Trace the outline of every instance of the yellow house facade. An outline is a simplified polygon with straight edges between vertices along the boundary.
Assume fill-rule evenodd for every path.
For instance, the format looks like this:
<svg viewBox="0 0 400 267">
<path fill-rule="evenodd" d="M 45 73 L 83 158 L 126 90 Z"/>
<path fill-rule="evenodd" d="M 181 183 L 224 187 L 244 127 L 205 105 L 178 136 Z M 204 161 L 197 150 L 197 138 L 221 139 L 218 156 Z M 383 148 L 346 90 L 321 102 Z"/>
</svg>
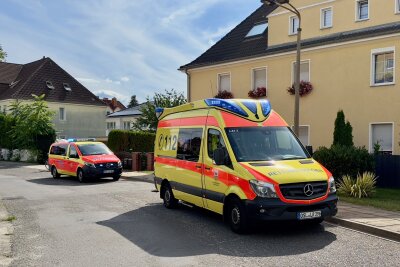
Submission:
<svg viewBox="0 0 400 267">
<path fill-rule="evenodd" d="M 400 154 L 400 87 L 397 80 L 400 79 L 400 54 L 400 0 L 292 0 L 291 3 L 298 8 L 302 16 L 302 49 L 301 80 L 310 82 L 313 87 L 312 92 L 300 98 L 300 138 L 304 145 L 311 145 L 315 148 L 332 145 L 334 122 L 338 110 L 342 109 L 353 127 L 354 144 L 358 146 L 364 146 L 372 152 L 374 143 L 379 143 L 382 151 L 394 154 Z M 213 97 L 221 90 L 231 91 L 235 98 L 248 98 L 248 92 L 258 87 L 267 87 L 267 98 L 271 101 L 272 107 L 284 117 L 289 124 L 293 124 L 294 110 L 294 96 L 290 95 L 287 90 L 293 83 L 296 54 L 297 21 L 293 14 L 282 9 L 263 5 L 217 43 L 197 59 L 181 68 L 188 76 L 188 97 L 190 101 Z"/>
</svg>

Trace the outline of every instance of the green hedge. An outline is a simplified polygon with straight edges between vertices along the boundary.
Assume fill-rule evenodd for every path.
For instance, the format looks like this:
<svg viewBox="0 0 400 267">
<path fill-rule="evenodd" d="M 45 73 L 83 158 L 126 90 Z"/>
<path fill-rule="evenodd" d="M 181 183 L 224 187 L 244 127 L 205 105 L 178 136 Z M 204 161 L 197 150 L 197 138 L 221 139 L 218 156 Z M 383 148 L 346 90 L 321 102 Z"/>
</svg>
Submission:
<svg viewBox="0 0 400 267">
<path fill-rule="evenodd" d="M 343 175 L 349 175 L 352 177 L 356 177 L 358 173 L 359 175 L 367 171 L 374 172 L 374 159 L 373 155 L 369 154 L 368 150 L 363 147 L 345 146 L 335 145 L 330 148 L 322 147 L 318 148 L 314 153 L 313 158 L 326 167 L 330 171 L 337 180 L 341 179 Z"/>
<path fill-rule="evenodd" d="M 155 134 L 146 132 L 137 132 L 125 130 L 113 130 L 109 133 L 108 140 L 108 146 L 112 151 L 117 152 L 125 151 L 140 152 L 153 152 L 154 150 Z"/>
<path fill-rule="evenodd" d="M 11 149 L 16 148 L 12 138 L 11 135 L 11 131 L 13 126 L 15 126 L 15 120 L 14 118 L 10 116 L 0 112 L 0 148 L 4 148 Z"/>
</svg>

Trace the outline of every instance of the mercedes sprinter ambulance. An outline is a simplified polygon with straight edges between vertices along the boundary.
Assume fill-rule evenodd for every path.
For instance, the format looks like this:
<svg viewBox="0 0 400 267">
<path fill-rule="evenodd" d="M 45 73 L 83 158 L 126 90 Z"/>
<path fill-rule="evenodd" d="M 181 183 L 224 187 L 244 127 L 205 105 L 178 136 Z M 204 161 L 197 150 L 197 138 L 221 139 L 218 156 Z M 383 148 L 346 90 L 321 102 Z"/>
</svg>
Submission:
<svg viewBox="0 0 400 267">
<path fill-rule="evenodd" d="M 268 100 L 229 99 L 207 99 L 171 108 L 156 108 L 159 119 L 155 143 L 155 185 L 166 208 L 175 208 L 179 201 L 201 207 L 223 215 L 225 220 L 229 223 L 233 231 L 239 233 L 246 232 L 251 222 L 255 220 L 275 221 L 280 220 L 307 220 L 314 223 L 320 223 L 328 216 L 334 216 L 337 212 L 337 199 L 335 182 L 330 172 L 313 159 L 294 134 L 286 122 L 271 108 Z"/>
</svg>

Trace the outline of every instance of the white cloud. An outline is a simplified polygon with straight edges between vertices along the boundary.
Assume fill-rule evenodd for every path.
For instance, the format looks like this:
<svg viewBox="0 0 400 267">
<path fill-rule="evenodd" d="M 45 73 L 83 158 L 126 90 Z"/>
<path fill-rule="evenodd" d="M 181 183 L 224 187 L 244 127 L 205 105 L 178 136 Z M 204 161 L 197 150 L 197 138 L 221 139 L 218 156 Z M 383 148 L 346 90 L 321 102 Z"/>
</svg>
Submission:
<svg viewBox="0 0 400 267">
<path fill-rule="evenodd" d="M 122 76 L 120 80 L 123 82 L 127 82 L 131 79 L 129 77 L 125 76 L 123 78 Z"/>
</svg>

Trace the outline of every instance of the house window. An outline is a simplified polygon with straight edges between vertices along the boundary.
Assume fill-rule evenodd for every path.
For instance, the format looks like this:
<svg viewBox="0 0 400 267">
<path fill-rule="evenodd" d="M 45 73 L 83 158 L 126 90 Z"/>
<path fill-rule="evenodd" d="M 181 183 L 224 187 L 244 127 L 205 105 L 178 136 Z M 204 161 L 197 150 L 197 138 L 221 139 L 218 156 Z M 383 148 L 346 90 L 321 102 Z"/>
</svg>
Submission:
<svg viewBox="0 0 400 267">
<path fill-rule="evenodd" d="M 378 144 L 380 148 L 380 151 L 384 153 L 391 154 L 393 151 L 393 123 L 374 123 L 376 124 L 371 124 L 370 129 L 371 142 L 370 145 L 370 152 L 374 152 L 374 145 Z"/>
<path fill-rule="evenodd" d="M 303 145 L 304 146 L 308 146 L 310 142 L 309 141 L 309 130 L 310 126 L 306 125 L 300 125 L 299 128 L 299 136 L 297 136 L 299 140 L 300 140 Z M 292 130 L 294 131 L 294 126 L 292 126 Z"/>
<path fill-rule="evenodd" d="M 59 120 L 61 121 L 65 121 L 66 119 L 66 113 L 65 108 L 61 107 L 59 109 Z"/>
<path fill-rule="evenodd" d="M 231 91 L 231 81 L 230 74 L 219 74 L 218 77 L 218 91 Z"/>
<path fill-rule="evenodd" d="M 333 14 L 331 6 L 330 8 L 326 8 L 321 10 L 321 28 L 328 28 L 332 27 L 333 23 Z"/>
<path fill-rule="evenodd" d="M 268 27 L 268 23 L 266 22 L 262 22 L 264 23 L 260 23 L 253 26 L 251 30 L 250 30 L 246 36 L 246 37 L 250 37 L 259 35 L 263 34 Z"/>
<path fill-rule="evenodd" d="M 123 129 L 127 130 L 131 129 L 131 124 L 128 120 L 128 122 L 126 121 L 124 122 L 123 123 Z"/>
<path fill-rule="evenodd" d="M 69 92 L 72 91 L 72 90 L 69 84 L 67 83 L 63 83 L 63 86 L 65 90 Z"/>
<path fill-rule="evenodd" d="M 400 0 L 395 0 L 395 10 L 396 12 L 394 13 L 399 14 L 400 14 Z"/>
<path fill-rule="evenodd" d="M 393 48 L 381 49 L 377 49 L 372 51 L 371 70 L 372 75 L 371 80 L 371 85 L 379 85 L 394 84 L 394 78 L 395 73 L 394 71 L 395 67 L 394 56 L 394 46 Z"/>
<path fill-rule="evenodd" d="M 300 81 L 303 81 L 310 82 L 310 61 L 302 61 L 300 64 Z M 292 68 L 292 83 L 294 83 L 295 79 L 296 63 L 297 62 L 294 62 Z"/>
<path fill-rule="evenodd" d="M 259 87 L 263 87 L 266 88 L 267 86 L 267 77 L 266 68 L 259 68 L 257 69 L 253 69 L 252 73 L 253 85 L 253 90 L 259 88 Z"/>
<path fill-rule="evenodd" d="M 289 35 L 293 35 L 297 34 L 297 33 L 299 26 L 299 21 L 298 17 L 294 16 L 291 16 L 289 20 L 290 22 L 289 31 Z"/>
<path fill-rule="evenodd" d="M 357 0 L 356 3 L 356 20 L 361 21 L 361 20 L 365 20 L 369 19 L 369 1 L 367 0 Z"/>
<path fill-rule="evenodd" d="M 107 129 L 109 130 L 116 129 L 116 122 L 107 122 Z"/>
</svg>

